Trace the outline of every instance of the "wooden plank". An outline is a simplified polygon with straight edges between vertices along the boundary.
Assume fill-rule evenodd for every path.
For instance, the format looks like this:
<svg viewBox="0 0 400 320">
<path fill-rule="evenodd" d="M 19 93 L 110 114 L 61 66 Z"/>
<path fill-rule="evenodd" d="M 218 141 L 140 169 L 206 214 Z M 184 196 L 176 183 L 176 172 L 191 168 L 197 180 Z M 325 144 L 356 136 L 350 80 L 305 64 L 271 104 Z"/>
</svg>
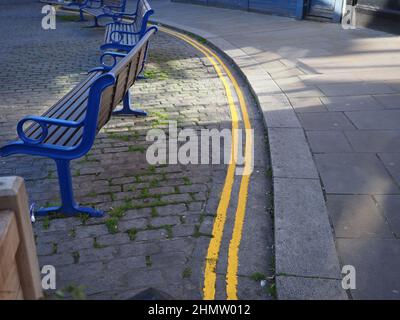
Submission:
<svg viewBox="0 0 400 320">
<path fill-rule="evenodd" d="M 60 105 L 58 109 L 47 117 L 66 120 L 77 121 L 82 113 L 82 109 L 86 109 L 88 94 L 90 87 L 97 78 L 101 73 L 99 73 L 94 77 L 89 77 L 92 79 L 88 82 L 72 97 L 62 105 Z M 67 133 L 70 128 L 63 127 L 51 125 L 48 129 L 48 136 L 45 141 L 45 143 L 53 144 L 57 144 L 57 142 L 63 135 Z M 41 130 L 39 130 L 29 135 L 29 137 L 36 139 L 40 138 Z"/>
<path fill-rule="evenodd" d="M 18 297 L 21 286 L 17 263 L 14 259 L 12 268 L 7 276 L 6 282 L 0 287 L 0 300 L 14 300 Z"/>
<path fill-rule="evenodd" d="M 0 289 L 1 291 L 7 281 L 8 276 L 15 263 L 15 258 L 18 247 L 20 242 L 15 215 L 13 212 L 6 210 L 7 211 L 2 210 L 0 213 Z"/>
<path fill-rule="evenodd" d="M 93 78 L 97 76 L 97 73 L 87 75 L 89 76 L 83 80 L 77 85 L 67 94 L 45 112 L 41 116 L 51 118 L 56 117 L 64 111 L 62 107 L 66 104 L 71 104 L 71 98 L 72 100 L 76 99 L 83 94 L 83 92 L 87 91 L 93 81 Z M 39 125 L 34 124 L 28 128 L 25 132 L 27 136 L 34 137 L 33 133 L 39 129 Z"/>
<path fill-rule="evenodd" d="M 20 286 L 17 293 L 15 300 L 22 300 L 24 299 L 22 287 Z"/>
<path fill-rule="evenodd" d="M 24 180 L 19 177 L 2 177 L 0 180 L 0 210 L 10 210 L 14 212 L 17 224 L 18 232 L 20 239 L 20 245 L 16 254 L 16 261 L 18 265 L 18 271 L 20 278 L 24 299 L 40 299 L 43 295 L 41 284 L 39 266 L 37 258 L 36 247 L 34 241 L 33 232 L 30 219 L 28 201 Z"/>
</svg>

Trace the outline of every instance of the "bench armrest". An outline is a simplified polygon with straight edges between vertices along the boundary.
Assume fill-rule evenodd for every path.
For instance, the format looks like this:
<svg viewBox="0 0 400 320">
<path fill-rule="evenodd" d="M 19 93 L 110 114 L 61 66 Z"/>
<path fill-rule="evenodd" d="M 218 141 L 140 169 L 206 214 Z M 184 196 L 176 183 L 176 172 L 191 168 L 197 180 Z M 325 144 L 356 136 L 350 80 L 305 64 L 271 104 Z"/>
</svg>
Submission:
<svg viewBox="0 0 400 320">
<path fill-rule="evenodd" d="M 84 124 L 81 122 L 72 121 L 66 120 L 49 118 L 45 117 L 33 116 L 27 116 L 18 122 L 17 129 L 17 133 L 19 137 L 24 143 L 31 144 L 39 144 L 43 142 L 46 138 L 48 134 L 48 125 L 54 125 L 67 127 L 72 128 L 79 128 Z M 34 139 L 28 138 L 25 134 L 23 127 L 27 121 L 36 122 L 40 127 L 42 131 L 41 137 L 38 139 Z"/>
<path fill-rule="evenodd" d="M 103 68 L 111 70 L 117 63 L 118 61 L 117 57 L 118 58 L 123 58 L 127 55 L 123 53 L 113 52 L 104 52 L 100 58 L 100 62 Z M 112 65 L 107 65 L 106 61 L 105 63 L 105 58 L 106 58 L 109 57 L 113 58 L 113 60 Z"/>
<path fill-rule="evenodd" d="M 125 53 L 113 52 L 106 52 L 101 55 L 100 60 L 101 65 L 100 67 L 96 67 L 89 70 L 88 73 L 99 72 L 99 71 L 103 72 L 107 72 L 111 70 L 117 63 L 117 58 L 123 58 L 127 55 Z M 110 57 L 113 58 L 112 64 L 111 65 L 107 64 L 104 60 L 106 57 Z"/>
</svg>

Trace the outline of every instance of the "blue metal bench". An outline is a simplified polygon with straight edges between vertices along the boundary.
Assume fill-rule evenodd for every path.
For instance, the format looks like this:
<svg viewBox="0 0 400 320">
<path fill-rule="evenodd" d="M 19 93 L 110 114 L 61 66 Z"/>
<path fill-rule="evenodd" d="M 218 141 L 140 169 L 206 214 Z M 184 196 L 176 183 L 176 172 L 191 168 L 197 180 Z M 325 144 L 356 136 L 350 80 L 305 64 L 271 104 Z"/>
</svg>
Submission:
<svg viewBox="0 0 400 320">
<path fill-rule="evenodd" d="M 16 154 L 24 154 L 48 157 L 56 161 L 62 203 L 60 207 L 43 208 L 37 211 L 36 215 L 46 215 L 50 213 L 58 212 L 67 215 L 87 214 L 96 217 L 102 216 L 103 212 L 87 207 L 81 207 L 74 200 L 72 181 L 70 169 L 70 161 L 84 156 L 91 148 L 98 132 L 109 120 L 114 110 L 120 102 L 125 101 L 129 95 L 129 88 L 134 84 L 140 70 L 140 66 L 144 58 L 149 39 L 156 30 L 150 30 L 141 40 L 134 49 L 126 55 L 115 53 L 104 53 L 103 58 L 107 55 L 113 58 L 113 64 L 107 67 L 102 58 L 102 66 L 90 71 L 88 77 L 73 89 L 41 116 L 28 116 L 19 121 L 17 128 L 19 140 L 9 143 L 0 149 L 0 156 L 4 157 Z"/>
<path fill-rule="evenodd" d="M 130 13 L 120 14 L 114 18 L 114 22 L 106 25 L 104 44 L 101 46 L 101 50 L 108 50 L 112 49 L 126 51 L 124 52 L 129 52 L 146 33 L 146 32 L 154 27 L 147 28 L 149 18 L 154 12 L 146 0 L 138 0 L 135 13 L 129 14 Z M 133 20 L 130 22 L 124 22 L 122 18 L 129 18 Z"/>
<path fill-rule="evenodd" d="M 126 0 L 87 0 L 79 7 L 80 13 L 80 17 L 81 21 L 84 21 L 84 13 L 88 14 L 94 17 L 95 22 L 94 27 L 99 26 L 98 21 L 100 18 L 107 17 L 111 18 L 119 16 L 125 12 L 126 6 Z"/>
<path fill-rule="evenodd" d="M 45 3 L 52 5 L 60 5 L 69 8 L 78 8 L 82 5 L 85 0 L 40 0 L 40 2 Z"/>
</svg>

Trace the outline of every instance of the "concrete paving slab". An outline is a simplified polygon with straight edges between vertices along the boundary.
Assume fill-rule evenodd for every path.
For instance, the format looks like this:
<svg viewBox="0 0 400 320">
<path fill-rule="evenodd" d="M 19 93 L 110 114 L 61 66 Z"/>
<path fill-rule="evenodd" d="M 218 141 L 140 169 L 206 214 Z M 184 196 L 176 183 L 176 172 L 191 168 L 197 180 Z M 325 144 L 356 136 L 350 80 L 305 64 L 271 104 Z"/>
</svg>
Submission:
<svg viewBox="0 0 400 320">
<path fill-rule="evenodd" d="M 378 158 L 374 154 L 341 153 L 335 154 L 318 154 L 314 155 L 315 160 L 324 186 L 327 193 L 342 194 L 391 194 L 400 192 L 398 187 L 388 173 Z"/>
<path fill-rule="evenodd" d="M 400 241 L 397 239 L 386 240 L 380 239 L 370 239 L 362 238 L 360 239 L 337 239 L 337 246 L 341 259 L 342 265 L 351 265 L 355 267 L 356 271 L 356 289 L 351 291 L 351 295 L 356 299 L 400 299 L 400 278 L 397 271 L 400 270 Z"/>
<path fill-rule="evenodd" d="M 333 153 L 348 152 L 352 152 L 352 149 L 346 138 L 342 132 L 338 131 L 307 131 L 306 133 L 307 139 L 313 153 Z"/>
<path fill-rule="evenodd" d="M 400 153 L 379 153 L 379 157 L 383 163 L 385 167 L 389 172 L 398 185 L 400 185 Z"/>
<path fill-rule="evenodd" d="M 327 109 L 322 102 L 320 98 L 316 97 L 306 98 L 297 98 L 293 97 L 289 99 L 291 103 L 296 112 L 300 113 L 307 112 L 325 112 L 328 110 Z"/>
<path fill-rule="evenodd" d="M 329 214 L 334 227 L 336 238 L 358 238 L 362 237 L 367 238 L 378 238 L 387 239 L 394 238 L 389 226 L 380 212 L 371 196 L 367 195 L 327 195 L 327 206 Z"/>
<path fill-rule="evenodd" d="M 383 110 L 381 111 L 357 111 L 345 112 L 346 115 L 358 129 L 366 130 L 367 129 L 374 129 L 383 130 L 400 129 L 400 110 Z"/>
<path fill-rule="evenodd" d="M 379 110 L 383 109 L 380 103 L 375 100 L 370 96 L 347 96 L 345 97 L 322 97 L 321 99 L 322 101 L 329 111 L 352 111 Z"/>
<path fill-rule="evenodd" d="M 294 178 L 318 178 L 318 174 L 314 165 L 303 130 L 294 128 L 269 128 L 269 142 L 270 146 L 271 160 L 273 167 L 273 177 Z"/>
<path fill-rule="evenodd" d="M 382 83 L 358 82 L 360 83 L 351 83 L 329 84 L 321 84 L 317 86 L 328 96 L 351 96 L 355 95 L 376 94 L 382 94 L 395 93 L 395 90 L 390 87 L 389 85 Z"/>
<path fill-rule="evenodd" d="M 274 203 L 275 207 L 275 239 L 276 261 L 276 270 L 277 274 L 285 274 L 301 276 L 334 278 L 339 280 L 340 274 L 339 263 L 336 254 L 335 246 L 332 235 L 332 231 L 330 226 L 324 200 L 320 189 L 320 185 L 318 179 L 290 179 L 274 178 L 275 183 L 274 187 L 275 197 Z"/>
<path fill-rule="evenodd" d="M 348 140 L 353 148 L 355 152 L 371 152 L 375 153 L 380 152 L 391 152 L 394 150 L 400 150 L 400 130 L 354 130 L 352 131 L 346 131 L 345 134 Z"/>
<path fill-rule="evenodd" d="M 400 108 L 400 95 L 398 94 L 395 94 L 391 95 L 377 95 L 373 96 L 376 100 L 386 108 L 391 109 L 393 109 Z"/>
<path fill-rule="evenodd" d="M 343 113 L 337 112 L 317 112 L 315 113 L 303 113 L 298 115 L 300 122 L 305 130 L 348 130 L 355 129 L 351 122 L 347 119 Z"/>
<path fill-rule="evenodd" d="M 400 216 L 399 212 L 400 204 L 400 195 L 375 195 L 374 197 L 378 205 L 378 207 L 383 213 L 389 224 L 390 228 L 397 238 L 400 238 Z"/>
</svg>

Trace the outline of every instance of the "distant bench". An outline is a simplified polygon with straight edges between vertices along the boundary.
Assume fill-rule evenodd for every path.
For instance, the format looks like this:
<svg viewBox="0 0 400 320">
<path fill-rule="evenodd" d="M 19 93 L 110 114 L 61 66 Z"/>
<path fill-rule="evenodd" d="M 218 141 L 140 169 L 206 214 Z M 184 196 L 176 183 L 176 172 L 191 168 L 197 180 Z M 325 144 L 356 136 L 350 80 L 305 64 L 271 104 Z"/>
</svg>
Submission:
<svg viewBox="0 0 400 320">
<path fill-rule="evenodd" d="M 107 50 L 112 49 L 125 51 L 127 52 L 131 50 L 146 33 L 149 30 L 153 29 L 154 27 L 147 28 L 149 18 L 154 12 L 146 0 L 138 0 L 135 13 L 126 13 L 122 15 L 114 17 L 115 22 L 107 24 L 105 34 L 104 43 L 101 47 L 101 50 Z M 122 18 L 129 18 L 133 20 L 130 22 L 124 22 Z"/>
<path fill-rule="evenodd" d="M 15 154 L 24 154 L 48 157 L 56 161 L 62 203 L 61 207 L 42 208 L 35 213 L 40 216 L 55 212 L 59 212 L 67 215 L 88 214 L 92 216 L 102 216 L 103 212 L 91 208 L 79 206 L 74 199 L 71 173 L 70 168 L 70 161 L 84 156 L 91 148 L 98 132 L 109 120 L 115 108 L 122 102 L 129 101 L 129 89 L 134 83 L 141 69 L 150 37 L 156 32 L 155 28 L 148 31 L 132 50 L 126 55 L 115 53 L 107 53 L 102 56 L 110 56 L 114 58 L 114 63 L 110 66 L 103 65 L 91 71 L 86 79 L 80 83 L 41 116 L 28 116 L 19 121 L 17 128 L 19 140 L 9 143 L 0 149 L 0 156 L 4 157 Z"/>
<path fill-rule="evenodd" d="M 81 21 L 84 21 L 84 13 L 88 14 L 94 17 L 95 22 L 94 26 L 96 27 L 99 26 L 98 22 L 99 18 L 108 17 L 112 18 L 119 17 L 125 13 L 126 5 L 126 0 L 87 0 L 79 7 L 80 13 L 80 17 Z"/>
<path fill-rule="evenodd" d="M 86 0 L 40 0 L 40 2 L 45 3 L 52 5 L 59 5 L 72 8 L 77 7 L 79 8 L 85 1 Z"/>
</svg>

